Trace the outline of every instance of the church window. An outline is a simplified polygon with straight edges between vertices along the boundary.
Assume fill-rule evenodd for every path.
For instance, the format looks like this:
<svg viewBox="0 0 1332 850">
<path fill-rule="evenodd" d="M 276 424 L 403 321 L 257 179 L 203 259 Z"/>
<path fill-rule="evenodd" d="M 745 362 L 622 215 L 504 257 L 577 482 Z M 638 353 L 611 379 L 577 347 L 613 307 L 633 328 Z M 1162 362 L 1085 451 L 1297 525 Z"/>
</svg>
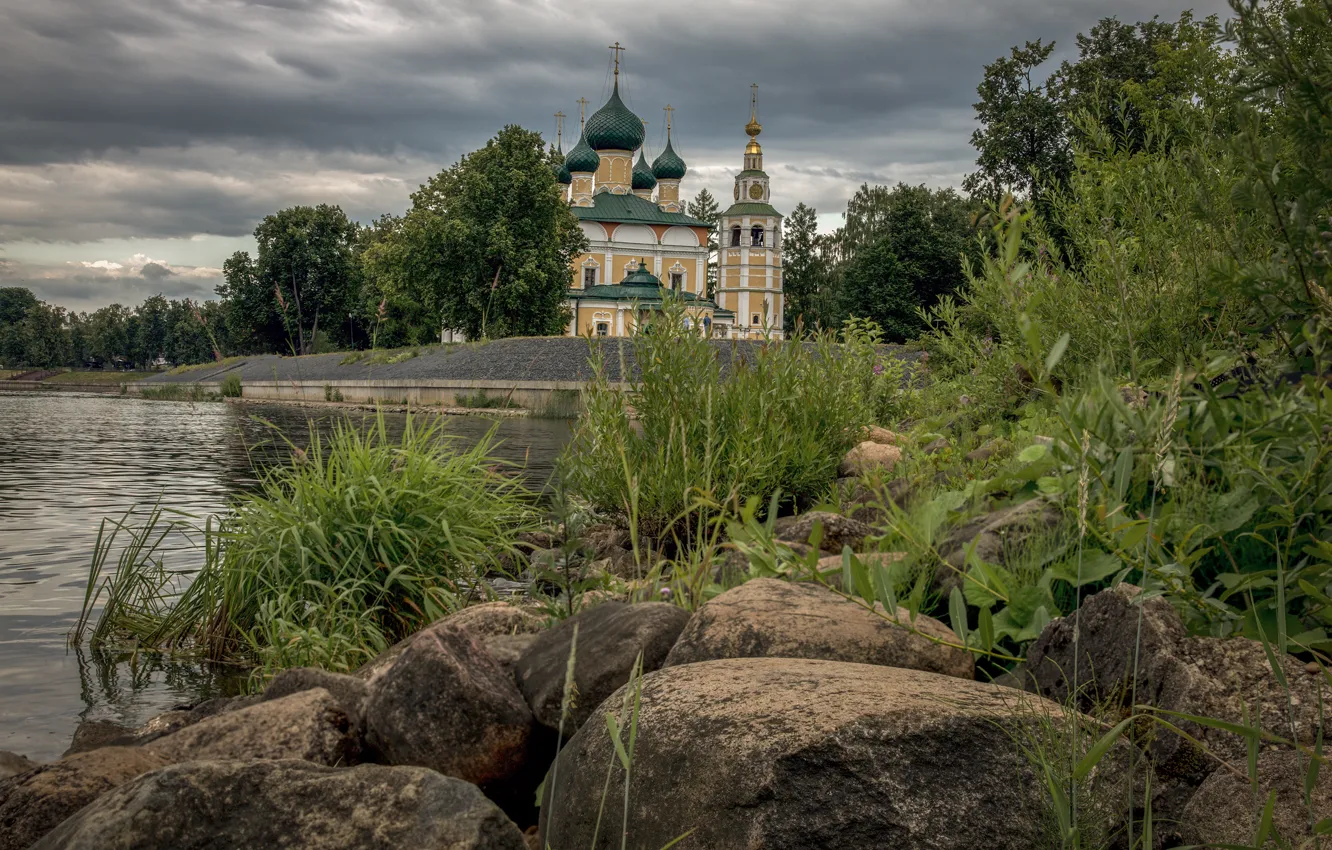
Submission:
<svg viewBox="0 0 1332 850">
<path fill-rule="evenodd" d="M 751 324 L 754 326 L 760 326 L 761 324 L 760 314 L 754 313 L 752 316 L 752 320 Z"/>
<path fill-rule="evenodd" d="M 741 229 L 738 225 L 731 228 L 731 247 L 739 247 L 741 243 Z"/>
<path fill-rule="evenodd" d="M 597 282 L 597 269 L 594 267 L 588 267 L 583 269 L 583 286 L 589 288 L 595 286 Z"/>
<path fill-rule="evenodd" d="M 597 336 L 609 336 L 609 322 L 596 322 L 596 330 Z"/>
<path fill-rule="evenodd" d="M 754 226 L 751 231 L 751 244 L 757 246 L 762 246 L 764 243 L 764 237 L 765 233 L 762 226 Z"/>
<path fill-rule="evenodd" d="M 672 290 L 679 291 L 683 285 L 683 273 L 677 272 L 672 272 L 670 275 L 670 282 Z"/>
</svg>

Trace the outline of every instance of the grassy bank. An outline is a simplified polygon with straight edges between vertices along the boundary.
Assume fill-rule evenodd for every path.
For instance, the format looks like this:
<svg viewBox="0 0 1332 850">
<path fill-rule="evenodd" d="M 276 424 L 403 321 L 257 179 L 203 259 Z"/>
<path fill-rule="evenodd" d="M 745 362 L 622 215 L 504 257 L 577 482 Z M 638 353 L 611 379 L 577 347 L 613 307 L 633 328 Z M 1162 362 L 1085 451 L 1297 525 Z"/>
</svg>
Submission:
<svg viewBox="0 0 1332 850">
<path fill-rule="evenodd" d="M 157 373 L 149 372 L 127 372 L 98 370 L 96 371 L 66 371 L 45 379 L 43 383 L 53 384 L 102 385 L 114 386 L 124 383 L 131 383 L 151 377 Z"/>
</svg>

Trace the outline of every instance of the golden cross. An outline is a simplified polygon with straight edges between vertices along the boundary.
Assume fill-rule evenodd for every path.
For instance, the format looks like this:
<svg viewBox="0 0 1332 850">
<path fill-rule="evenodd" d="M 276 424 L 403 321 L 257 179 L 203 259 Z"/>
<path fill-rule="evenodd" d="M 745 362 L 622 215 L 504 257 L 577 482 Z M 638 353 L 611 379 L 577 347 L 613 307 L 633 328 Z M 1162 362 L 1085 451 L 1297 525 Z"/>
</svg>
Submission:
<svg viewBox="0 0 1332 850">
<path fill-rule="evenodd" d="M 615 62 L 614 72 L 617 77 L 619 72 L 620 55 L 625 49 L 617 40 L 613 45 L 608 48 L 614 52 Z"/>
<path fill-rule="evenodd" d="M 756 104 L 758 84 L 751 84 L 751 120 L 757 120 Z"/>
<path fill-rule="evenodd" d="M 672 125 L 672 116 L 674 109 L 670 104 L 667 104 L 664 110 L 666 114 L 666 123 L 668 135 L 668 140 Z"/>
<path fill-rule="evenodd" d="M 557 147 L 562 147 L 562 128 L 565 115 L 562 111 L 558 111 L 554 115 L 557 121 Z"/>
<path fill-rule="evenodd" d="M 576 101 L 580 104 L 580 129 L 585 121 L 585 109 L 589 101 L 584 96 Z"/>
</svg>

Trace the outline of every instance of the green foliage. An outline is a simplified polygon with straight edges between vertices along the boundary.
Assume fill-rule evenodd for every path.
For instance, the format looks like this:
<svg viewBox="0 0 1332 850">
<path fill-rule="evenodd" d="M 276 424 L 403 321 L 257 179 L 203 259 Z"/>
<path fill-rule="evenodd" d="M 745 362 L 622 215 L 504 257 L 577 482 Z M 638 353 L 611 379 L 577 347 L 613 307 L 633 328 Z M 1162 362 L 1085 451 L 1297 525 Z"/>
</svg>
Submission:
<svg viewBox="0 0 1332 850">
<path fill-rule="evenodd" d="M 718 248 L 718 238 L 717 225 L 720 215 L 721 209 L 718 203 L 705 187 L 699 191 L 694 199 L 686 204 L 686 212 L 689 216 L 713 224 L 708 234 L 709 259 L 707 265 L 706 293 L 708 298 L 715 298 L 717 281 L 717 263 L 714 255 Z"/>
<path fill-rule="evenodd" d="M 459 394 L 455 396 L 455 401 L 459 407 L 475 409 L 500 409 L 517 408 L 520 406 L 511 400 L 511 393 L 494 396 L 490 395 L 483 389 L 479 389 L 475 394 Z"/>
<path fill-rule="evenodd" d="M 131 635 L 149 649 L 192 644 L 215 659 L 251 658 L 267 669 L 311 664 L 338 671 L 352 670 L 391 644 L 462 605 L 482 584 L 485 572 L 502 568 L 501 557 L 514 551 L 515 535 L 535 526 L 534 497 L 518 483 L 496 471 L 493 433 L 467 449 L 459 449 L 435 421 L 423 426 L 410 419 L 400 440 L 390 440 L 382 415 L 366 428 L 340 421 L 325 442 L 313 434 L 308 451 L 289 443 L 293 461 L 266 472 L 258 492 L 241 497 L 219 531 L 206 535 L 205 566 L 183 592 L 162 604 L 152 601 L 167 595 L 156 571 L 161 569 L 160 536 L 146 529 L 132 535 L 129 563 L 141 565 L 115 581 L 130 588 L 118 594 L 122 610 L 140 612 L 130 619 L 106 608 L 96 630 L 105 639 Z M 105 540 L 94 558 L 94 581 L 113 544 Z M 86 607 L 90 612 L 101 592 L 93 591 Z"/>
<path fill-rule="evenodd" d="M 340 402 L 344 400 L 343 395 L 339 389 L 334 387 L 330 384 L 325 384 L 323 390 L 324 400 L 327 402 Z"/>
<path fill-rule="evenodd" d="M 242 396 L 242 383 L 239 373 L 232 372 L 223 379 L 220 386 L 220 393 L 225 398 L 238 398 Z"/>
<path fill-rule="evenodd" d="M 975 105 L 977 120 L 982 126 L 972 134 L 972 144 L 978 150 L 977 170 L 963 182 L 967 191 L 992 203 L 1009 193 L 1018 194 L 1039 205 L 1045 185 L 1062 183 L 1071 165 L 1064 112 L 1052 93 L 1054 81 L 1037 82 L 1033 77 L 1035 70 L 1047 60 L 1055 45 L 1038 40 L 1011 49 L 1009 56 L 1000 58 L 985 66 L 984 78 L 978 88 L 980 99 Z"/>
<path fill-rule="evenodd" d="M 559 334 L 569 319 L 563 304 L 569 282 L 569 263 L 585 243 L 576 219 L 562 197 L 549 165 L 541 135 L 508 125 L 481 150 L 465 155 L 457 164 L 435 176 L 412 196 L 412 208 L 364 253 L 367 271 L 380 291 L 422 304 L 439 325 L 464 332 L 470 338 Z"/>
<path fill-rule="evenodd" d="M 722 366 L 730 351 L 685 328 L 683 304 L 671 302 L 651 322 L 651 331 L 634 338 L 635 359 L 642 374 L 630 393 L 611 388 L 601 367 L 585 395 L 585 412 L 560 463 L 561 477 L 571 491 L 604 513 L 635 518 L 638 531 L 658 540 L 677 532 L 698 530 L 697 517 L 687 519 L 698 503 L 736 506 L 752 495 L 765 502 L 774 493 L 804 505 L 830 486 L 844 452 L 856 443 L 858 430 L 871 421 L 876 347 L 862 334 L 849 334 L 845 347 L 825 333 L 804 344 L 762 345 Z"/>
</svg>

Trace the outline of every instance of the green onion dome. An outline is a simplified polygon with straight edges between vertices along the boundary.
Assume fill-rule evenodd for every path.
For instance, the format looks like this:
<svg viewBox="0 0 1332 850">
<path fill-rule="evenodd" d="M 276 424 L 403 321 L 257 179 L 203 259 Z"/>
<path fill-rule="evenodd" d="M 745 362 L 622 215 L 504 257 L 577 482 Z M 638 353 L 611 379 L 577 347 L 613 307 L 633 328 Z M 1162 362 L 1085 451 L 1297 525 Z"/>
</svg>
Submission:
<svg viewBox="0 0 1332 850">
<path fill-rule="evenodd" d="M 652 165 L 652 170 L 656 179 L 661 180 L 667 179 L 676 180 L 682 179 L 686 173 L 686 164 L 673 149 L 670 138 L 668 138 L 666 148 L 655 160 Z"/>
<path fill-rule="evenodd" d="M 564 185 L 570 185 L 572 182 L 572 175 L 564 161 L 562 151 L 557 150 L 556 154 L 561 157 L 560 161 L 552 165 L 552 170 L 558 182 Z"/>
<path fill-rule="evenodd" d="M 650 190 L 656 187 L 657 181 L 652 169 L 647 164 L 644 154 L 640 149 L 640 155 L 633 169 L 631 185 L 633 190 Z"/>
<path fill-rule="evenodd" d="M 619 95 L 617 77 L 610 100 L 593 114 L 586 123 L 586 137 L 589 145 L 596 151 L 611 150 L 622 150 L 631 151 L 640 147 L 644 140 L 645 132 L 642 120 L 626 107 Z"/>
<path fill-rule="evenodd" d="M 644 262 L 640 261 L 638 268 L 625 277 L 621 282 L 621 285 L 628 286 L 632 286 L 661 287 L 661 281 L 654 275 L 648 271 Z"/>
<path fill-rule="evenodd" d="M 565 158 L 565 166 L 570 173 L 594 173 L 598 170 L 600 163 L 600 156 L 588 145 L 586 132 L 584 132 L 575 146 Z"/>
</svg>

